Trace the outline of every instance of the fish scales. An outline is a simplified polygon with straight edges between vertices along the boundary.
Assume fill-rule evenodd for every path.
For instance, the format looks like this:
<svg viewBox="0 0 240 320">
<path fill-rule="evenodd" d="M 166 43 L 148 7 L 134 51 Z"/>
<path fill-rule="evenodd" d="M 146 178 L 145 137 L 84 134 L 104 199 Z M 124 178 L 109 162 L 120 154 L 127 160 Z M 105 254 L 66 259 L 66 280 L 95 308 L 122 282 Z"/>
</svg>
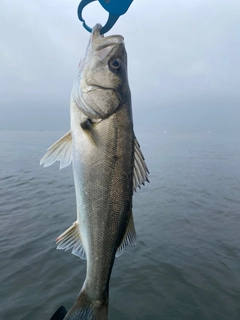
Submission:
<svg viewBox="0 0 240 320">
<path fill-rule="evenodd" d="M 80 62 L 78 73 L 73 85 L 70 107 L 71 121 L 71 130 L 51 146 L 39 163 L 48 166 L 59 160 L 61 169 L 72 163 L 76 197 L 77 221 L 57 238 L 58 249 L 67 250 L 72 249 L 72 253 L 87 261 L 86 277 L 79 295 L 64 320 L 108 320 L 108 305 L 109 283 L 115 257 L 125 252 L 127 248 L 135 246 L 136 236 L 132 213 L 132 195 L 134 191 L 148 180 L 148 170 L 138 142 L 133 131 L 133 125 L 131 103 L 131 95 L 128 83 L 127 70 L 127 56 L 122 36 L 117 35 L 105 37 L 100 34 L 101 25 L 97 24 L 93 29 L 85 56 Z"/>
<path fill-rule="evenodd" d="M 105 270 L 111 270 L 114 259 L 115 253 L 122 240 L 127 224 L 132 203 L 132 175 L 133 143 L 132 124 L 129 118 L 127 107 L 123 106 L 113 115 L 99 123 L 96 127 L 96 134 L 98 138 L 98 147 L 91 143 L 86 135 L 80 132 L 73 135 L 73 170 L 77 172 L 77 179 L 75 179 L 75 187 L 83 197 L 77 197 L 77 208 L 80 218 L 80 230 L 83 240 L 83 245 L 86 249 L 88 262 L 86 283 L 94 296 L 98 291 L 103 292 L 109 280 L 109 275 Z M 81 131 L 81 127 L 78 124 L 75 129 Z M 87 154 L 83 162 L 82 154 Z M 72 120 L 75 121 L 76 117 Z"/>
</svg>

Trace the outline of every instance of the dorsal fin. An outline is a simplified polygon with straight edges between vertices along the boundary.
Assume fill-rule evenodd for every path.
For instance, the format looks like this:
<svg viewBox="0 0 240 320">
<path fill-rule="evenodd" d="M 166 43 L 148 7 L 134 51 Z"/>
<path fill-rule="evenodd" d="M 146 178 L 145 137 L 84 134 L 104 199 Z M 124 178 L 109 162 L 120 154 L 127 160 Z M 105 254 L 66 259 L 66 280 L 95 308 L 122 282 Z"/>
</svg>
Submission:
<svg viewBox="0 0 240 320">
<path fill-rule="evenodd" d="M 136 191 L 137 187 L 141 188 L 141 184 L 144 185 L 145 181 L 149 182 L 148 176 L 149 172 L 143 155 L 141 151 L 140 146 L 138 142 L 136 136 L 134 139 L 134 158 L 133 177 L 133 192 Z"/>
<path fill-rule="evenodd" d="M 136 246 L 136 234 L 135 227 L 134 225 L 132 211 L 130 214 L 130 219 L 125 234 L 121 243 L 117 250 L 116 254 L 116 258 L 117 257 L 123 254 L 128 248 L 128 247 L 132 247 Z"/>
</svg>

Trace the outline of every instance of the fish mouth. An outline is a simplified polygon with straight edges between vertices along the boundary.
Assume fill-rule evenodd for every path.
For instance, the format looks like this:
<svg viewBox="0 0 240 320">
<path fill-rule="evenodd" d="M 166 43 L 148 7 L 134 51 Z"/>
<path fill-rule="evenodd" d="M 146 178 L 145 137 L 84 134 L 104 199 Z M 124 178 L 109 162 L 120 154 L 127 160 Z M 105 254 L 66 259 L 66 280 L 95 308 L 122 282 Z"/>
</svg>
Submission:
<svg viewBox="0 0 240 320">
<path fill-rule="evenodd" d="M 97 51 L 105 48 L 109 46 L 113 46 L 121 44 L 124 44 L 124 38 L 120 35 L 113 35 L 104 37 L 104 35 L 99 33 L 102 27 L 102 25 L 98 23 L 93 27 L 90 40 L 90 44 L 92 48 L 92 51 Z"/>
<path fill-rule="evenodd" d="M 93 40 L 97 38 L 101 38 L 99 37 L 103 38 L 104 37 L 103 33 L 101 36 L 100 31 L 102 27 L 103 26 L 99 23 L 98 23 L 93 27 L 92 32 L 92 39 L 93 37 L 92 41 Z"/>
</svg>

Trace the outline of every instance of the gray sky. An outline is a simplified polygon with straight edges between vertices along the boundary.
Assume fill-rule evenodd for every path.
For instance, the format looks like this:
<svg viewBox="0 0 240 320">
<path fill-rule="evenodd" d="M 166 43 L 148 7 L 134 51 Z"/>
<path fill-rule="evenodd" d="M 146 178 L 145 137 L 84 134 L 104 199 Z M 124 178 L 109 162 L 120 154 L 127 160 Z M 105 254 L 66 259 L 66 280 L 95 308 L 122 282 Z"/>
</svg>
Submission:
<svg viewBox="0 0 240 320">
<path fill-rule="evenodd" d="M 134 120 L 137 128 L 154 126 L 162 130 L 209 130 L 240 127 L 240 0 L 134 0 L 127 13 L 121 17 L 109 34 L 120 34 L 124 36 L 128 56 L 130 88 L 132 93 Z M 24 1 L 14 0 L 1 0 L 0 7 L 0 129 L 32 130 L 36 129 L 55 130 L 69 130 L 69 99 L 72 85 L 80 58 L 84 53 L 90 35 L 82 26 L 76 15 L 79 0 L 28 0 Z M 91 26 L 98 22 L 104 24 L 108 15 L 97 2 L 88 7 L 83 14 L 86 20 Z"/>
</svg>

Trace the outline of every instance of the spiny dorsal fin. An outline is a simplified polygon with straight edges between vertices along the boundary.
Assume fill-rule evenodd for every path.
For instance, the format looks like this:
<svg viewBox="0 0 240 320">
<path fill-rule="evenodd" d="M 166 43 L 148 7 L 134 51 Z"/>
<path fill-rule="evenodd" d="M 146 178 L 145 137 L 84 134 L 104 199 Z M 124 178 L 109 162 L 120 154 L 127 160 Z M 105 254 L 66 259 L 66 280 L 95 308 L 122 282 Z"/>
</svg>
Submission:
<svg viewBox="0 0 240 320">
<path fill-rule="evenodd" d="M 86 260 L 86 254 L 82 244 L 79 232 L 79 228 L 77 220 L 76 223 L 75 221 L 71 227 L 70 227 L 56 239 L 56 243 L 58 244 L 57 249 L 64 250 L 66 251 L 72 248 L 72 254 L 76 255 L 84 260 Z"/>
<path fill-rule="evenodd" d="M 134 225 L 132 212 L 131 211 L 129 223 L 122 241 L 116 252 L 116 257 L 117 257 L 123 254 L 128 248 L 129 247 L 135 247 L 136 245 L 136 234 L 135 227 Z"/>
<path fill-rule="evenodd" d="M 143 155 L 141 151 L 140 146 L 138 142 L 136 136 L 134 139 L 134 159 L 133 178 L 133 192 L 136 191 L 137 187 L 141 188 L 141 184 L 144 185 L 145 181 L 149 182 L 148 176 L 149 172 Z"/>
<path fill-rule="evenodd" d="M 44 168 L 50 166 L 57 161 L 60 161 L 60 169 L 66 167 L 71 164 L 72 158 L 72 138 L 71 131 L 70 131 L 66 134 L 63 137 L 57 141 L 51 146 L 49 147 L 47 152 L 46 153 L 42 158 L 40 161 L 40 165 L 44 164 Z"/>
</svg>

